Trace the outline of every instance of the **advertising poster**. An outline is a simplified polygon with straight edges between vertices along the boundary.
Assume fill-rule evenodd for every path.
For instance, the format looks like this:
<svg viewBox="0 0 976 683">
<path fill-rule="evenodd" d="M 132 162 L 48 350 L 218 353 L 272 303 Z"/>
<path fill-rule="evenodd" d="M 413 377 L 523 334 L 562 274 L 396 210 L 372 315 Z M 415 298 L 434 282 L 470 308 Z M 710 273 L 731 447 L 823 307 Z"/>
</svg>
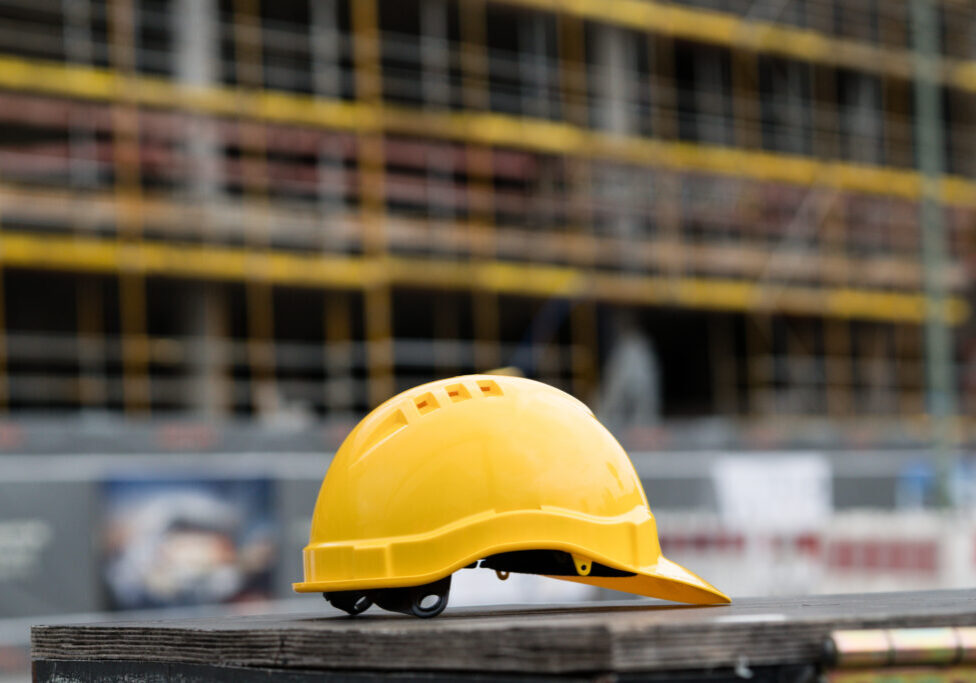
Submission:
<svg viewBox="0 0 976 683">
<path fill-rule="evenodd" d="M 109 609 L 124 610 L 225 603 L 271 598 L 276 555 L 271 483 L 268 479 L 142 478 L 114 478 L 102 484 L 101 577 Z"/>
</svg>

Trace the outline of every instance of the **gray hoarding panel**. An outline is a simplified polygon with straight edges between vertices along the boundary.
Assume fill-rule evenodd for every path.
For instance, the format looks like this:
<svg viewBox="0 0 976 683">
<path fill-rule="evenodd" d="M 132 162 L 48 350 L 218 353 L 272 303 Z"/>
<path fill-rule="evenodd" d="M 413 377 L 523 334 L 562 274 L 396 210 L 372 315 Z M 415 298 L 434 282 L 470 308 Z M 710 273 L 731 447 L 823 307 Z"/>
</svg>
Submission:
<svg viewBox="0 0 976 683">
<path fill-rule="evenodd" d="M 301 550 L 307 544 L 311 518 L 321 481 L 317 480 L 282 479 L 277 482 L 277 496 L 280 525 L 280 560 L 275 583 L 277 597 L 295 597 L 290 584 L 302 580 L 303 572 Z"/>
<path fill-rule="evenodd" d="M 89 611 L 100 609 L 100 593 L 95 571 L 94 541 L 92 537 L 96 509 L 95 491 L 91 482 L 27 482 L 0 482 L 0 617 L 11 617 Z"/>
</svg>

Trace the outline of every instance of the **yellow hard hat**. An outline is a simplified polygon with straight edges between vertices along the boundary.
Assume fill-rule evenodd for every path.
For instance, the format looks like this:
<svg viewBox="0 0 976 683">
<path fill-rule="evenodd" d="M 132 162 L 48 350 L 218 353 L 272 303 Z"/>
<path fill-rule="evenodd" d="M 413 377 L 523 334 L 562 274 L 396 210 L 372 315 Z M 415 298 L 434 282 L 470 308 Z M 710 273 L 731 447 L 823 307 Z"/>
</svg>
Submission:
<svg viewBox="0 0 976 683">
<path fill-rule="evenodd" d="M 728 603 L 729 597 L 661 554 L 655 523 L 639 479 L 625 451 L 582 402 L 548 385 L 524 378 L 496 375 L 470 375 L 432 382 L 401 393 L 376 408 L 357 425 L 338 450 L 322 484 L 313 515 L 309 543 L 304 550 L 304 582 L 293 584 L 297 592 L 323 592 L 331 604 L 355 615 L 374 603 L 385 609 L 421 616 L 436 616 L 446 606 L 452 572 L 478 565 L 501 572 L 533 573 L 653 597 L 695 604 Z"/>
</svg>

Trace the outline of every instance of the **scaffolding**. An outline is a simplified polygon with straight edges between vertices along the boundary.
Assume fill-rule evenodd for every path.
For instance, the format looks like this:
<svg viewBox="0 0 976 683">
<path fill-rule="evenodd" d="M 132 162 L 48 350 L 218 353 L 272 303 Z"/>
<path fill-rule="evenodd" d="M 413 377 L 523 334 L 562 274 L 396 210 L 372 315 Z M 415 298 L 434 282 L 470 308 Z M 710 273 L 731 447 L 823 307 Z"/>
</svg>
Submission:
<svg viewBox="0 0 976 683">
<path fill-rule="evenodd" d="M 862 418 L 928 430 L 925 324 L 948 330 L 961 414 L 971 407 L 976 386 L 968 320 L 976 194 L 973 106 L 976 101 L 976 11 L 967 3 L 944 0 L 933 6 L 941 37 L 921 76 L 912 40 L 910 3 L 863 0 L 587 0 L 0 0 L 0 410 L 85 410 L 194 415 L 358 414 L 405 386 L 436 377 L 511 364 L 599 404 L 609 358 L 627 330 L 638 330 L 659 367 L 662 417 L 715 416 L 756 422 Z M 944 170 L 922 167 L 914 114 L 919 77 L 941 94 Z M 935 274 L 922 263 L 922 205 L 944 223 L 945 256 Z"/>
</svg>

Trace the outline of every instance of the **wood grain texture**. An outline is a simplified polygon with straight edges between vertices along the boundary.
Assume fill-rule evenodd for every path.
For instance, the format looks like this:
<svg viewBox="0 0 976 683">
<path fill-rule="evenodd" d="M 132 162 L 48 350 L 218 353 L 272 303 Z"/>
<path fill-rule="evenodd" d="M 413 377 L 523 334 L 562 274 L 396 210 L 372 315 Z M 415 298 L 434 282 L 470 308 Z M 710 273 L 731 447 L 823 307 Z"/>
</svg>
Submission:
<svg viewBox="0 0 976 683">
<path fill-rule="evenodd" d="M 756 665 L 818 662 L 823 639 L 834 628 L 904 627 L 976 625 L 976 591 L 936 591 L 930 592 L 740 599 L 728 606 L 706 607 L 674 606 L 648 601 L 591 604 L 569 608 L 469 609 L 449 610 L 436 619 L 423 620 L 371 611 L 356 618 L 317 615 L 246 617 L 168 621 L 35 626 L 32 630 L 32 657 L 36 660 L 141 661 L 308 670 L 516 672 L 534 674 L 654 671 L 734 666 L 738 661 Z"/>
</svg>

